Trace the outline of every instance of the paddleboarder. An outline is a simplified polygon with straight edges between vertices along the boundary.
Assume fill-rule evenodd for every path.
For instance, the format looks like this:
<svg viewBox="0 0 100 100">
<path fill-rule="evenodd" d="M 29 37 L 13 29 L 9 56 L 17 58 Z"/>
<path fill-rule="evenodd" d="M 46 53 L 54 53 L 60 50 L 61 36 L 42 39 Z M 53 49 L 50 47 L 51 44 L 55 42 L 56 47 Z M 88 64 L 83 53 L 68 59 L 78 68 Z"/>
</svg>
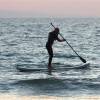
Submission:
<svg viewBox="0 0 100 100">
<path fill-rule="evenodd" d="M 54 42 L 54 41 L 58 40 L 56 41 L 62 42 L 67 40 L 58 38 L 58 35 L 60 31 L 59 32 L 59 28 L 55 28 L 52 32 L 49 32 L 48 39 L 46 44 L 46 48 L 48 52 L 49 56 L 48 67 L 49 74 L 51 74 L 52 68 L 52 64 L 51 66 L 53 55 L 53 51 L 52 46 Z"/>
</svg>

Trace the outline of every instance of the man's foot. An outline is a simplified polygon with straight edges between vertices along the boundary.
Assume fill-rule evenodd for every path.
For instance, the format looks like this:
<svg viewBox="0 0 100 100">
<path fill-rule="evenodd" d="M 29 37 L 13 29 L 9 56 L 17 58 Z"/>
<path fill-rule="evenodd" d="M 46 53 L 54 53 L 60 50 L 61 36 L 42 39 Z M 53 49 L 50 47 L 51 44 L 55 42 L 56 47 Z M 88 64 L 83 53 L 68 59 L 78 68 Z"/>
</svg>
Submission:
<svg viewBox="0 0 100 100">
<path fill-rule="evenodd" d="M 51 74 L 53 73 L 48 71 L 48 75 L 53 75 Z"/>
</svg>

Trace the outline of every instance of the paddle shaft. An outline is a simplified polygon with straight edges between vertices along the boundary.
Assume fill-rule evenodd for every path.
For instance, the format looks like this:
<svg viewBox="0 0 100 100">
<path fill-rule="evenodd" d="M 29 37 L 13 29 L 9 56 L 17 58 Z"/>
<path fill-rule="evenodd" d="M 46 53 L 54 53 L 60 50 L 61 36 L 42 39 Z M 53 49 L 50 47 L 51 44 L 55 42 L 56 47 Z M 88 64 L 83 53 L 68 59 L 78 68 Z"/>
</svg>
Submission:
<svg viewBox="0 0 100 100">
<path fill-rule="evenodd" d="M 73 48 L 68 42 L 66 39 L 63 38 L 65 37 L 61 36 L 63 35 L 59 33 L 61 37 L 62 37 L 71 48 L 79 58 L 80 56 L 79 55 Z"/>
<path fill-rule="evenodd" d="M 82 62 L 86 63 L 86 60 L 79 56 L 79 55 L 68 42 L 66 39 L 65 40 L 63 36 L 62 35 L 62 34 L 59 33 L 59 35 L 63 38 L 66 42 L 74 52 L 81 60 Z M 51 22 L 51 24 L 55 29 L 55 27 Z"/>
</svg>

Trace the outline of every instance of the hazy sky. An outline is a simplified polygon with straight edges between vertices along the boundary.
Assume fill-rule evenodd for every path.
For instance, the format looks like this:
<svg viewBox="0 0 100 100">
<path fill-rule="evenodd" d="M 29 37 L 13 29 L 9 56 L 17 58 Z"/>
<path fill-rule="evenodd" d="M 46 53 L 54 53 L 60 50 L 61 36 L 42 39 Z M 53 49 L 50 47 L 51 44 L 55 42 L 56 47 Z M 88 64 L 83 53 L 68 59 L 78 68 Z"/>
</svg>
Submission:
<svg viewBox="0 0 100 100">
<path fill-rule="evenodd" d="M 26 17 L 30 16 L 28 17 L 33 17 L 37 16 L 40 17 L 46 16 L 53 17 L 81 17 L 79 16 L 84 17 L 99 17 L 100 15 L 100 0 L 0 0 L 0 17 Z"/>
</svg>

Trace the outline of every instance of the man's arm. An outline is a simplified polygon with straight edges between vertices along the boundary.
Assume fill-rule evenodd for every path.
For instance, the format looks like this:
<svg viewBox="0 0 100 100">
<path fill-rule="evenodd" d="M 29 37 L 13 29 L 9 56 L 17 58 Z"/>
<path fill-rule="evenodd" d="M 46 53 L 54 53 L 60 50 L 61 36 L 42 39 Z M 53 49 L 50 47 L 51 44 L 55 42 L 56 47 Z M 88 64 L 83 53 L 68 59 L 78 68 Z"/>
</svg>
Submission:
<svg viewBox="0 0 100 100">
<path fill-rule="evenodd" d="M 67 41 L 64 39 L 59 39 L 57 36 L 57 41 L 62 42 Z"/>
</svg>

